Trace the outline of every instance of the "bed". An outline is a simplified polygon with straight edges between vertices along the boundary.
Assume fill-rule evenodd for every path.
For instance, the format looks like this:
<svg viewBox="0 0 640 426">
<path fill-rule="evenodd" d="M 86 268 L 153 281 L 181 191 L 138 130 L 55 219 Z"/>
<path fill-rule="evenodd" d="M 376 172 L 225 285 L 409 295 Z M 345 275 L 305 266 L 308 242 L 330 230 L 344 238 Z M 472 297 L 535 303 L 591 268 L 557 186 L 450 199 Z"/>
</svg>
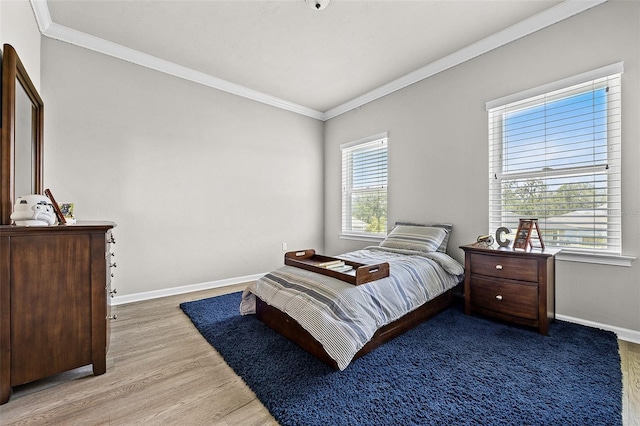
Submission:
<svg viewBox="0 0 640 426">
<path fill-rule="evenodd" d="M 251 283 L 243 292 L 240 308 L 242 315 L 254 314 L 263 322 L 334 368 L 343 370 L 355 359 L 449 307 L 453 299 L 452 292 L 463 281 L 464 267 L 445 253 L 451 228 L 450 224 L 436 224 L 422 225 L 398 223 L 381 244 L 336 256 L 341 259 L 364 264 L 388 263 L 390 273 L 387 277 L 356 286 L 332 277 L 291 266 L 284 266 Z"/>
</svg>

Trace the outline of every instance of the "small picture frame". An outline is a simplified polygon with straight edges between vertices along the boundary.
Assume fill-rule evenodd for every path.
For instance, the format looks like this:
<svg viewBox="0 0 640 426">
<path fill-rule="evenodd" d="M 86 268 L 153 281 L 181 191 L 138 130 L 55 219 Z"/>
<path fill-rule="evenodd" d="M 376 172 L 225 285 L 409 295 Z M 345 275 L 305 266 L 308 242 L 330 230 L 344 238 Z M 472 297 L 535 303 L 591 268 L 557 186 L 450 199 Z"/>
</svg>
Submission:
<svg viewBox="0 0 640 426">
<path fill-rule="evenodd" d="M 524 249 L 526 250 L 530 242 L 530 238 L 532 225 L 532 221 L 528 219 L 520 219 L 519 224 L 514 242 L 513 249 Z"/>
<path fill-rule="evenodd" d="M 513 246 L 513 249 L 521 249 L 526 250 L 529 248 L 534 248 L 532 241 L 532 237 L 538 239 L 540 243 L 540 247 L 538 248 L 544 249 L 544 244 L 540 232 L 537 218 L 535 219 L 520 219 Z"/>
<path fill-rule="evenodd" d="M 62 202 L 58 204 L 62 214 L 65 218 L 68 224 L 69 223 L 75 223 L 74 208 L 74 203 L 64 202 Z"/>
<path fill-rule="evenodd" d="M 65 224 L 67 223 L 65 217 L 62 212 L 58 204 L 52 194 L 50 190 L 51 189 L 45 189 L 44 194 L 44 195 L 48 197 L 52 204 L 54 210 L 56 214 L 59 224 Z"/>
</svg>

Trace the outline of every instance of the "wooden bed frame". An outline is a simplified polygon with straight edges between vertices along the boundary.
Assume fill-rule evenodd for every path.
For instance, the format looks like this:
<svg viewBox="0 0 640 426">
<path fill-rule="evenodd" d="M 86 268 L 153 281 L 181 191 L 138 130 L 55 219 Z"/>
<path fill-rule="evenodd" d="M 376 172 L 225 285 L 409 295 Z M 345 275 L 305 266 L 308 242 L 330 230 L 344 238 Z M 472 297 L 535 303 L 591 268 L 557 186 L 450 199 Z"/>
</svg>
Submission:
<svg viewBox="0 0 640 426">
<path fill-rule="evenodd" d="M 427 302 L 418 308 L 395 321 L 377 330 L 371 340 L 354 355 L 354 360 L 363 355 L 373 350 L 384 343 L 413 328 L 453 305 L 454 292 L 459 290 L 460 284 L 439 296 Z M 268 326 L 332 367 L 338 369 L 336 361 L 330 357 L 318 341 L 296 321 L 287 314 L 267 304 L 256 296 L 256 317 Z"/>
</svg>

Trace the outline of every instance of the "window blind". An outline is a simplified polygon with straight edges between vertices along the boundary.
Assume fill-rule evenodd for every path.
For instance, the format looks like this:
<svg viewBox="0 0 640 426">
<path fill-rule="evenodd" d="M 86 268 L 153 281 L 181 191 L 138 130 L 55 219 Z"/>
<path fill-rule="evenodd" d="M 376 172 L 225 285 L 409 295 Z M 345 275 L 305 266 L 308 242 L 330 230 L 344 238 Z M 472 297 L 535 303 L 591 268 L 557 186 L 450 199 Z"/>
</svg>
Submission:
<svg viewBox="0 0 640 426">
<path fill-rule="evenodd" d="M 586 251 L 621 254 L 621 73 L 616 73 L 489 108 L 489 227 L 492 232 L 503 225 L 515 232 L 519 218 L 538 218 L 545 245 Z"/>
<path fill-rule="evenodd" d="M 342 154 L 342 233 L 354 235 L 386 235 L 387 203 L 387 138 L 385 134 L 341 146 Z"/>
</svg>

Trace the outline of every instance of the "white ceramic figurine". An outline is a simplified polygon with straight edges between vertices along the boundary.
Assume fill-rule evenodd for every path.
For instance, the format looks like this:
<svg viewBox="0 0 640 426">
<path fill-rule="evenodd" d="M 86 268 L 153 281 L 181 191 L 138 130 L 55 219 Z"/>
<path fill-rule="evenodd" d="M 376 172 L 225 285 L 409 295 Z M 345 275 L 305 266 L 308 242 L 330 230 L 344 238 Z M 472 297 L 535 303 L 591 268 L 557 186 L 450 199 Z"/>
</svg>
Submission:
<svg viewBox="0 0 640 426">
<path fill-rule="evenodd" d="M 19 226 L 43 226 L 54 225 L 56 222 L 56 216 L 51 201 L 46 196 L 34 194 L 22 196 L 17 198 L 14 208 L 14 212 L 9 217 L 16 222 L 14 223 Z"/>
</svg>

